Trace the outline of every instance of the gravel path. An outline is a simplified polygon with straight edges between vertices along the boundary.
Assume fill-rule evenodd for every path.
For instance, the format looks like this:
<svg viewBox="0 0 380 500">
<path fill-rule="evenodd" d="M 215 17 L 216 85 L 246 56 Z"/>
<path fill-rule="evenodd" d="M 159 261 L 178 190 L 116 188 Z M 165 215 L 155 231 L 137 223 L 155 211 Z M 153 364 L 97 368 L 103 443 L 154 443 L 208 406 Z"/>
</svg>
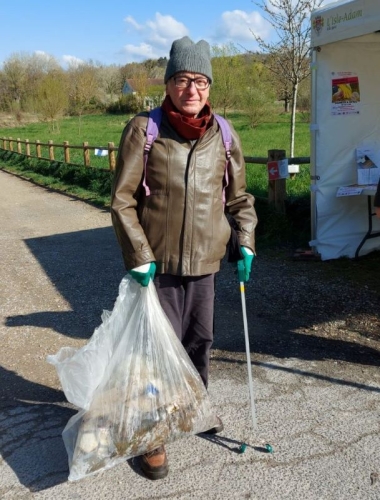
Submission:
<svg viewBox="0 0 380 500">
<path fill-rule="evenodd" d="M 43 362 L 47 354 L 56 352 L 63 345 L 79 346 L 85 342 L 99 323 L 102 310 L 112 308 L 124 270 L 118 245 L 111 226 L 109 212 L 95 208 L 78 200 L 35 185 L 5 172 L 0 172 L 1 192 L 1 281 L 4 285 L 0 289 L 2 322 L 0 329 L 2 344 L 0 355 L 0 365 L 6 370 L 40 385 L 39 391 L 46 392 L 45 387 L 58 388 L 54 369 Z M 295 262 L 285 253 L 270 251 L 261 253 L 256 260 L 251 280 L 246 287 L 246 294 L 252 349 L 258 355 L 282 358 L 296 357 L 307 360 L 331 360 L 369 365 L 379 364 L 380 317 L 380 298 L 367 289 L 351 285 L 343 278 L 329 278 L 326 262 Z M 246 354 L 242 332 L 240 293 L 233 267 L 223 262 L 222 270 L 217 277 L 214 358 L 226 358 L 237 353 Z M 18 377 L 12 377 L 12 384 L 1 384 L 0 398 L 10 398 Z"/>
<path fill-rule="evenodd" d="M 328 263 L 293 261 L 286 252 L 261 252 L 255 263 L 252 277 L 246 288 L 248 320 L 255 380 L 259 387 L 258 406 L 262 416 L 262 428 L 270 438 L 282 443 L 284 454 L 271 472 L 266 460 L 254 459 L 261 471 L 255 482 L 266 499 L 379 498 L 379 489 L 370 489 L 369 474 L 380 474 L 380 469 L 373 469 L 375 446 L 371 448 L 371 436 L 378 441 L 380 423 L 374 418 L 380 383 L 380 340 L 379 297 L 364 287 L 360 288 L 351 285 L 342 277 L 338 279 L 328 276 Z M 99 324 L 102 310 L 112 308 L 124 272 L 119 249 L 110 222 L 109 212 L 95 208 L 74 198 L 45 189 L 0 170 L 1 198 L 0 202 L 1 308 L 0 337 L 0 427 L 16 421 L 27 447 L 33 434 L 21 428 L 27 414 L 37 430 L 41 424 L 44 433 L 51 432 L 62 457 L 64 453 L 59 435 L 63 424 L 73 413 L 60 389 L 54 368 L 45 361 L 46 355 L 57 352 L 61 346 L 82 346 Z M 212 353 L 211 390 L 221 411 L 225 407 L 227 428 L 236 427 L 237 436 L 246 426 L 233 400 L 246 402 L 246 362 L 239 287 L 231 264 L 223 263 L 217 282 L 215 326 L 216 337 Z M 88 499 L 82 482 L 75 492 L 66 484 L 67 470 L 59 462 L 34 468 L 34 458 L 27 455 L 17 458 L 17 445 L 8 451 L 5 443 L 3 458 L 4 483 L 0 487 L 0 499 L 32 498 L 33 487 L 40 492 L 37 498 Z M 309 459 L 319 460 L 329 481 L 335 482 L 336 473 L 329 474 L 329 459 L 340 450 L 346 441 L 352 470 L 365 466 L 365 489 L 343 497 L 333 488 L 330 496 L 321 476 L 310 476 L 311 483 L 321 488 L 322 494 L 308 494 L 308 485 L 298 479 L 295 485 L 289 475 L 289 463 L 301 474 L 304 466 L 314 468 Z M 203 498 L 256 498 L 256 496 L 223 496 L 223 489 L 238 483 L 243 476 L 232 472 L 237 468 L 247 474 L 242 489 L 251 481 L 250 458 L 239 466 L 227 445 L 221 468 L 233 476 L 230 482 L 226 475 L 220 485 L 220 496 Z M 151 498 L 169 498 L 158 493 L 161 488 L 173 486 L 171 498 L 198 498 L 186 493 L 176 495 L 173 491 L 181 484 L 167 480 Z M 350 420 L 353 409 L 361 406 L 368 412 L 368 420 Z M 333 436 L 327 437 L 334 422 L 334 400 L 343 397 Z M 300 439 L 310 414 L 312 423 L 305 442 Z M 189 441 L 190 448 L 183 451 L 191 469 L 193 441 Z M 316 423 L 322 422 L 323 445 L 314 431 Z M 361 439 L 368 443 L 369 449 L 359 460 Z M 96 483 L 100 489 L 92 498 L 104 498 L 101 477 Z M 203 475 L 205 480 L 212 464 L 213 446 Z M 63 483 L 59 496 L 45 488 Z M 143 481 L 139 477 L 135 487 L 152 488 Z M 136 490 L 131 498 L 149 498 Z M 345 493 L 352 492 L 349 473 Z M 51 421 L 50 431 L 46 430 L 43 417 Z M 285 425 L 292 418 L 297 432 Z M 107 477 L 119 477 L 120 470 L 114 470 Z M 352 427 L 352 437 L 345 427 L 349 420 Z M 11 471 L 18 473 L 17 487 Z M 269 483 L 277 473 L 279 483 Z M 135 485 L 135 473 L 131 473 L 131 482 Z M 180 453 L 180 444 L 172 446 Z"/>
</svg>

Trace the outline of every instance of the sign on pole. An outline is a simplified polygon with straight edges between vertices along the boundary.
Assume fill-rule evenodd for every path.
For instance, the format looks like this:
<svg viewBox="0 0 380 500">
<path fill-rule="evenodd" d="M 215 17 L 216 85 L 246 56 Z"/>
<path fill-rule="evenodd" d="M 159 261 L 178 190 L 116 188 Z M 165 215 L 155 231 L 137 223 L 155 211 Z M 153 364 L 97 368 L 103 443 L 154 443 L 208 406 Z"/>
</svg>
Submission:
<svg viewBox="0 0 380 500">
<path fill-rule="evenodd" d="M 289 177 L 288 166 L 288 159 L 282 159 L 284 160 L 269 161 L 267 164 L 268 176 L 269 180 L 276 180 L 280 179 L 287 178 Z"/>
</svg>

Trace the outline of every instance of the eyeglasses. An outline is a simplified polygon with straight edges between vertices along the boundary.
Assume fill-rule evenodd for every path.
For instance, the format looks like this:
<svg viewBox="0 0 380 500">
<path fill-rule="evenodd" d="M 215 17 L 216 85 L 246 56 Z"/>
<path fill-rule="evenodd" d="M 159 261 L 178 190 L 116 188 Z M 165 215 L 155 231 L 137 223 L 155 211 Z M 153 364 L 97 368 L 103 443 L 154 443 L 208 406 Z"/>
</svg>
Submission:
<svg viewBox="0 0 380 500">
<path fill-rule="evenodd" d="M 183 76 L 179 76 L 177 77 L 173 77 L 174 82 L 176 87 L 180 89 L 184 89 L 190 87 L 190 86 L 193 81 L 197 90 L 205 90 L 209 87 L 210 83 L 209 79 L 204 77 L 191 78 Z"/>
</svg>

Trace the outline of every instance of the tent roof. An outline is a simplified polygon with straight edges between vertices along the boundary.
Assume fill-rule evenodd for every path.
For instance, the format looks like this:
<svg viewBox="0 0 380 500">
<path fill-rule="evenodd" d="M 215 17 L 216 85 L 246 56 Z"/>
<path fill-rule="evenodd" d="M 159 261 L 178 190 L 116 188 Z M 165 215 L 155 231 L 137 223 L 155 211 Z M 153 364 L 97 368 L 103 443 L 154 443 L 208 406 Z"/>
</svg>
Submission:
<svg viewBox="0 0 380 500">
<path fill-rule="evenodd" d="M 380 30 L 380 4 L 379 0 L 339 0 L 324 6 L 311 12 L 311 46 L 314 47 L 333 42 L 346 39 L 360 36 Z"/>
</svg>

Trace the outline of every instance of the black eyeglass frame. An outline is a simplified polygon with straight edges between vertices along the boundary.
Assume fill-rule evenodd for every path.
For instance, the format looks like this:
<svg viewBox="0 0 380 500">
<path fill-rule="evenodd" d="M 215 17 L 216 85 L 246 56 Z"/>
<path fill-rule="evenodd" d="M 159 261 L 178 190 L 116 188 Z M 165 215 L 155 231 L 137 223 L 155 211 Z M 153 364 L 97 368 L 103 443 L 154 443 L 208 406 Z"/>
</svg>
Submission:
<svg viewBox="0 0 380 500">
<path fill-rule="evenodd" d="M 186 89 L 190 87 L 191 83 L 195 83 L 194 84 L 197 90 L 205 90 L 209 88 L 210 86 L 210 82 L 209 78 L 205 77 L 189 78 L 191 77 L 181 76 L 172 76 L 173 80 L 176 87 L 182 89 Z M 207 85 L 203 88 L 198 88 L 196 81 L 198 80 L 205 80 L 207 81 Z M 179 79 L 187 80 L 187 85 L 183 87 L 178 87 L 176 80 Z"/>
</svg>

